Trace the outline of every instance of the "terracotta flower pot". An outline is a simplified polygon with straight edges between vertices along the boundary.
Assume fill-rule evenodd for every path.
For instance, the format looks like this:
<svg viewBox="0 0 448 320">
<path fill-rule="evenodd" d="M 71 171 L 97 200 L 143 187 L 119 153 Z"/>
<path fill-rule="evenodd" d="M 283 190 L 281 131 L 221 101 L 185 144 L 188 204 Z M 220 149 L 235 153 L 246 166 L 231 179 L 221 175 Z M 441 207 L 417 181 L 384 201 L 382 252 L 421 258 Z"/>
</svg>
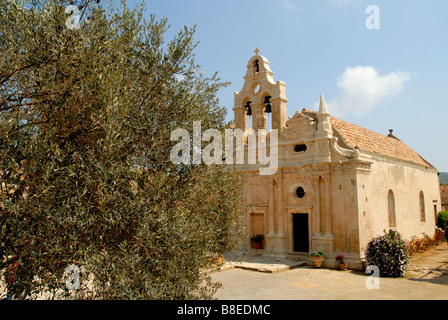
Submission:
<svg viewBox="0 0 448 320">
<path fill-rule="evenodd" d="M 324 257 L 311 257 L 314 265 L 314 267 L 319 268 L 321 267 L 323 263 Z"/>
<path fill-rule="evenodd" d="M 339 265 L 339 269 L 345 271 L 348 269 L 348 264 L 346 263 L 340 263 Z"/>
<path fill-rule="evenodd" d="M 261 249 L 261 243 L 254 243 L 254 248 L 258 250 L 259 249 Z"/>
</svg>

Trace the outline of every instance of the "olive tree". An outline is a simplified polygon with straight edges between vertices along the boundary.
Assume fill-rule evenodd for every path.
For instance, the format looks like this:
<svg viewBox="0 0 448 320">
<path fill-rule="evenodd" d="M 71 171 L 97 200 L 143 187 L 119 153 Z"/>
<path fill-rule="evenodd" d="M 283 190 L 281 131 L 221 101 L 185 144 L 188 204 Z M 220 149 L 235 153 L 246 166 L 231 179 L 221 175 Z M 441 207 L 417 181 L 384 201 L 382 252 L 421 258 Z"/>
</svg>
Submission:
<svg viewBox="0 0 448 320">
<path fill-rule="evenodd" d="M 125 1 L 118 5 L 89 0 L 75 1 L 49 0 L 43 1 L 0 0 L 0 242 L 4 251 L 3 278 L 13 298 L 137 299 L 211 299 L 218 285 L 210 280 L 206 271 L 216 265 L 214 254 L 235 248 L 238 239 L 241 193 L 240 176 L 222 166 L 175 164 L 170 161 L 170 133 L 179 127 L 192 131 L 194 121 L 201 121 L 202 128 L 225 129 L 225 109 L 219 106 L 217 91 L 225 85 L 217 75 L 204 76 L 196 62 L 194 52 L 199 44 L 193 39 L 195 27 L 182 29 L 169 42 L 164 39 L 169 26 L 167 19 L 145 18 L 143 5 L 128 9 Z M 70 265 L 80 272 L 79 282 L 72 286 L 67 285 L 67 269 Z"/>
</svg>

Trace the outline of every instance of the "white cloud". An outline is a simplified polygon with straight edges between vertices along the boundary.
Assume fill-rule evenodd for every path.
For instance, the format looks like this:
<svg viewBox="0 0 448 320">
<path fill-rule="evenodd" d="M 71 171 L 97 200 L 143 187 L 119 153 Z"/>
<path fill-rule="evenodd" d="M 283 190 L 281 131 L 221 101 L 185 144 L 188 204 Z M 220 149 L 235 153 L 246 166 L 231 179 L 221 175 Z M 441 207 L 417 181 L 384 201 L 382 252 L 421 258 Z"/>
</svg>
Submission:
<svg viewBox="0 0 448 320">
<path fill-rule="evenodd" d="M 340 6 L 343 6 L 348 5 L 352 3 L 356 2 L 356 0 L 330 0 L 330 4 L 338 6 L 342 7 Z"/>
<path fill-rule="evenodd" d="M 365 113 L 378 105 L 380 101 L 387 97 L 400 93 L 402 90 L 405 82 L 411 80 L 412 76 L 411 72 L 403 72 L 397 71 L 384 76 L 380 76 L 375 68 L 368 66 L 359 66 L 355 67 L 348 67 L 342 75 L 337 79 L 337 87 L 342 91 L 339 96 L 327 103 L 328 109 L 331 114 L 338 115 L 350 114 L 355 115 L 359 115 Z"/>
<path fill-rule="evenodd" d="M 302 10 L 302 8 L 293 0 L 281 0 L 281 4 L 282 4 L 284 9 L 290 12 L 294 12 L 292 11 L 298 12 Z"/>
</svg>

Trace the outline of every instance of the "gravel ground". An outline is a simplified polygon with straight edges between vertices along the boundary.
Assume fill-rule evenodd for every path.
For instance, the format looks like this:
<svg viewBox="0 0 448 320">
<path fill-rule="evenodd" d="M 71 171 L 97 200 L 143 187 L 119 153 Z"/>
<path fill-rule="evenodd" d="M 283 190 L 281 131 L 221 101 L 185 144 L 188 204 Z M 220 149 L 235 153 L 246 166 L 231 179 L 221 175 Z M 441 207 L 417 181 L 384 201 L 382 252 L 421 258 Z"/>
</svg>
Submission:
<svg viewBox="0 0 448 320">
<path fill-rule="evenodd" d="M 221 282 L 223 285 L 214 296 L 219 300 L 255 300 L 259 299 L 270 300 L 338 300 L 408 300 L 421 299 L 428 300 L 448 299 L 448 246 L 446 242 L 425 252 L 416 254 L 411 257 L 411 263 L 404 278 L 374 278 L 363 272 L 351 270 L 343 271 L 328 269 L 318 269 L 308 266 L 301 266 L 291 269 L 274 261 L 265 261 L 264 266 L 260 261 L 258 266 L 252 270 L 237 268 L 229 264 L 220 271 L 212 274 L 212 279 Z M 270 273 L 253 271 L 259 267 L 267 269 L 275 265 L 277 272 Z"/>
<path fill-rule="evenodd" d="M 446 242 L 423 253 L 417 254 L 411 257 L 411 263 L 405 278 L 376 278 L 380 283 L 373 282 L 373 278 L 361 271 L 348 270 L 342 271 L 331 269 L 317 269 L 297 262 L 260 259 L 246 259 L 244 263 L 240 261 L 227 261 L 221 271 L 212 273 L 212 279 L 219 282 L 223 285 L 214 296 L 219 300 L 359 300 L 444 300 L 448 299 L 448 246 Z M 0 296 L 5 295 L 5 288 L 0 287 Z"/>
</svg>

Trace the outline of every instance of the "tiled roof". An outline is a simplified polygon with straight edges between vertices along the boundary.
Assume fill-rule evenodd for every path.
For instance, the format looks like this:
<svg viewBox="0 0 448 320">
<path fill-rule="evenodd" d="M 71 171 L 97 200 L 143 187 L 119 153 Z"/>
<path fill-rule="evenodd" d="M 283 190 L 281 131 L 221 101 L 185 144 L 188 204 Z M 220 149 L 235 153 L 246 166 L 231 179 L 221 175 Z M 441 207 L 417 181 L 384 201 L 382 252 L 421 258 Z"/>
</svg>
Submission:
<svg viewBox="0 0 448 320">
<path fill-rule="evenodd" d="M 362 151 L 366 151 L 414 163 L 426 166 L 433 167 L 431 164 L 424 159 L 416 152 L 403 142 L 392 135 L 388 136 L 375 132 L 369 130 L 348 122 L 332 117 L 330 117 L 330 121 L 334 129 L 338 131 L 349 146 L 358 148 Z M 314 111 L 303 109 L 308 116 L 313 112 L 315 117 L 318 114 Z"/>
</svg>

